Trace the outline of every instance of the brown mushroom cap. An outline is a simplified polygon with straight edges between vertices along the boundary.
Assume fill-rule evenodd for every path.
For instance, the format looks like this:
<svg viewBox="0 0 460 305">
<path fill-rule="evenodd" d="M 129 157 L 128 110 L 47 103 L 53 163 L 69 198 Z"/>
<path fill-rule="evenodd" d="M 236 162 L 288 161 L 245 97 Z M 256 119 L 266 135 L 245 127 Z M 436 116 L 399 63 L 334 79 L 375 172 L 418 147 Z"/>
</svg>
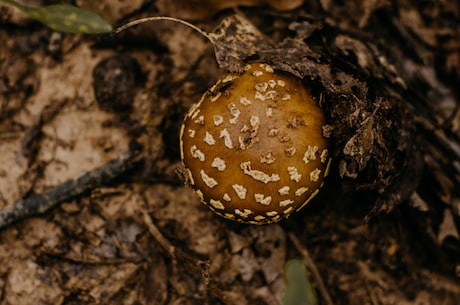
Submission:
<svg viewBox="0 0 460 305">
<path fill-rule="evenodd" d="M 325 123 L 323 112 L 307 91 L 300 79 L 286 73 L 275 72 L 271 66 L 261 63 L 248 64 L 243 75 L 228 75 L 221 80 L 192 107 L 186 116 L 181 129 L 181 156 L 189 182 L 202 202 L 215 212 L 226 218 L 242 222 L 261 224 L 276 222 L 305 206 L 317 193 L 322 184 L 323 177 L 327 175 L 329 163 L 327 140 L 322 136 L 322 127 Z"/>
</svg>

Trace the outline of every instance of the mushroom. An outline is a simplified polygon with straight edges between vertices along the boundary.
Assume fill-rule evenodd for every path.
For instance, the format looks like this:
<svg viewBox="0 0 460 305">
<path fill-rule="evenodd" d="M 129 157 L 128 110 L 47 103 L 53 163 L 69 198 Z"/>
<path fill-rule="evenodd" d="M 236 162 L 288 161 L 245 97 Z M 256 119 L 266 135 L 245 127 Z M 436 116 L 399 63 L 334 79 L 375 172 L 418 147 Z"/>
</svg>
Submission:
<svg viewBox="0 0 460 305">
<path fill-rule="evenodd" d="M 269 6 L 277 10 L 284 11 L 292 10 L 302 5 L 305 0 L 224 0 L 226 1 L 218 0 L 182 0 L 178 1 L 164 0 L 156 0 L 156 7 L 165 15 L 173 15 L 179 18 L 197 20 L 202 19 L 206 19 L 211 17 L 220 11 L 230 8 L 234 8 L 240 6 Z"/>
<path fill-rule="evenodd" d="M 330 163 L 327 140 L 322 134 L 322 127 L 325 123 L 324 115 L 318 104 L 310 95 L 300 79 L 290 74 L 276 71 L 268 64 L 256 62 L 247 65 L 242 75 L 231 74 L 226 76 L 204 94 L 200 101 L 191 107 L 184 120 L 180 134 L 181 157 L 188 182 L 202 202 L 217 214 L 229 219 L 241 222 L 256 224 L 264 224 L 276 222 L 303 208 L 318 192 L 323 184 L 323 178 L 327 176 Z"/>
</svg>

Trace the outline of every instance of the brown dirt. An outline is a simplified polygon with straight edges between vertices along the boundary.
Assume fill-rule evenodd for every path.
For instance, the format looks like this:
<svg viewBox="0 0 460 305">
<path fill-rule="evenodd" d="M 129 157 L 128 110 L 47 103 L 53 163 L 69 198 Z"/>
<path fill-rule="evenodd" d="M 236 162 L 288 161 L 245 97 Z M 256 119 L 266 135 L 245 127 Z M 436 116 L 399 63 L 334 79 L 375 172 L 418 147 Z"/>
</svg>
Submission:
<svg viewBox="0 0 460 305">
<path fill-rule="evenodd" d="M 416 122 L 426 165 L 419 188 L 390 212 L 365 221 L 379 195 L 375 190 L 356 190 L 353 179 L 340 179 L 337 161 L 323 192 L 300 213 L 279 224 L 264 226 L 253 226 L 231 223 L 216 216 L 199 202 L 176 171 L 180 167 L 178 132 L 186 110 L 224 73 L 216 61 L 213 46 L 190 28 L 167 22 L 141 25 L 110 39 L 54 33 L 9 7 L 0 5 L 0 189 L 0 208 L 12 205 L 22 199 L 45 191 L 94 169 L 119 156 L 135 142 L 142 144 L 142 160 L 134 169 L 112 181 L 65 202 L 45 214 L 19 221 L 0 231 L 0 304 L 278 304 L 284 287 L 284 267 L 287 260 L 308 251 L 322 278 L 334 304 L 460 305 L 460 194 L 458 152 L 460 123 L 458 93 L 460 47 L 458 40 L 459 5 L 437 14 L 409 1 L 396 1 L 395 8 L 383 0 L 371 7 L 350 1 L 349 7 L 329 1 L 306 1 L 305 5 L 290 12 L 279 12 L 267 7 L 244 8 L 243 12 L 260 28 L 264 28 L 275 39 L 287 34 L 290 21 L 303 18 L 326 22 L 328 31 L 317 31 L 325 43 L 338 32 L 359 38 L 380 37 L 384 40 L 394 34 L 376 21 L 404 20 L 401 30 L 398 44 L 381 50 L 380 60 L 391 60 L 409 89 L 398 93 L 409 105 Z M 86 4 L 116 23 L 144 16 L 173 14 L 161 11 L 163 2 L 136 1 L 127 6 L 123 1 L 100 1 L 98 5 Z M 366 72 L 353 57 L 358 44 L 336 44 L 343 48 L 328 62 L 370 81 L 398 80 L 376 64 Z M 115 87 L 119 80 L 134 83 L 127 89 L 133 104 L 111 107 L 110 102 L 97 102 L 94 88 L 102 80 Z M 93 77 L 94 68 L 103 60 L 115 55 L 139 62 L 140 72 L 128 64 L 122 67 L 134 73 L 130 78 Z M 220 18 L 235 13 L 230 10 L 205 14 L 200 6 L 196 24 L 211 33 Z M 446 47 L 433 50 L 432 42 L 441 41 Z M 404 46 L 404 34 L 414 38 Z M 328 304 L 319 292 L 319 304 Z M 349 59 L 341 53 L 345 48 L 351 54 Z M 357 12 L 354 16 L 344 13 L 350 10 Z M 376 76 L 375 70 L 386 76 Z"/>
</svg>

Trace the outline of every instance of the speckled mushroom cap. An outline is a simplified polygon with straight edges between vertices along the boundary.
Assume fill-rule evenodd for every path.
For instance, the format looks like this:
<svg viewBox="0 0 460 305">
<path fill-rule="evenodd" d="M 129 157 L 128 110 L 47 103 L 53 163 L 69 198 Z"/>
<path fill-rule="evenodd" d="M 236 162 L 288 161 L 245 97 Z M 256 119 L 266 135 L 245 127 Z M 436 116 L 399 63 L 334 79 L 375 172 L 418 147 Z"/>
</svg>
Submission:
<svg viewBox="0 0 460 305">
<path fill-rule="evenodd" d="M 323 177 L 327 175 L 329 163 L 328 152 L 328 144 L 322 133 L 322 127 L 325 123 L 325 118 L 318 104 L 309 94 L 300 79 L 286 73 L 275 72 L 271 66 L 261 63 L 253 63 L 246 66 L 245 71 L 242 75 L 227 75 L 206 93 L 199 102 L 192 107 L 186 116 L 181 129 L 181 155 L 188 181 L 202 202 L 215 212 L 226 218 L 242 222 L 260 224 L 276 222 L 301 209 L 316 195 L 323 182 Z"/>
</svg>

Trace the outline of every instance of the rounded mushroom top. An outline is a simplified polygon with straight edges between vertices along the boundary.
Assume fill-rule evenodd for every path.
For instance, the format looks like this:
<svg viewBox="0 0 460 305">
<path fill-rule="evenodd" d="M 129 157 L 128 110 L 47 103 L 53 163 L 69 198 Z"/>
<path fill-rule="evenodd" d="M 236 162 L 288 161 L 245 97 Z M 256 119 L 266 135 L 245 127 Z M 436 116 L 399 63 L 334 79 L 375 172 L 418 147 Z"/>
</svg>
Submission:
<svg viewBox="0 0 460 305">
<path fill-rule="evenodd" d="M 242 75 L 228 75 L 219 81 L 188 111 L 181 129 L 180 140 L 181 155 L 188 181 L 202 202 L 215 212 L 226 218 L 242 222 L 260 224 L 276 222 L 301 209 L 316 195 L 323 182 L 323 177 L 327 175 L 329 163 L 327 140 L 322 136 L 322 127 L 325 123 L 324 115 L 317 103 L 308 93 L 301 80 L 290 74 L 276 71 L 269 65 L 262 63 L 253 63 L 246 66 L 245 71 Z"/>
</svg>

